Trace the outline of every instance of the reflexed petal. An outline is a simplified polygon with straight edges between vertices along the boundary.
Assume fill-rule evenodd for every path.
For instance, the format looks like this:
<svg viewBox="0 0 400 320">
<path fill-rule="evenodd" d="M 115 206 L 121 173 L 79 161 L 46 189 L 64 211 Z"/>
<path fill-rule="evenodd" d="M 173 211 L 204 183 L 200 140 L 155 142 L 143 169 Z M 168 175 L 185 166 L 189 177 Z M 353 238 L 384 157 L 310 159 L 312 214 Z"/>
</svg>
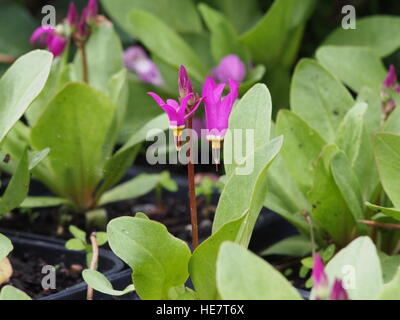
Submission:
<svg viewBox="0 0 400 320">
<path fill-rule="evenodd" d="M 160 106 L 165 105 L 165 102 L 155 93 L 151 92 L 147 92 L 147 94 L 149 94 L 159 105 Z"/>
</svg>

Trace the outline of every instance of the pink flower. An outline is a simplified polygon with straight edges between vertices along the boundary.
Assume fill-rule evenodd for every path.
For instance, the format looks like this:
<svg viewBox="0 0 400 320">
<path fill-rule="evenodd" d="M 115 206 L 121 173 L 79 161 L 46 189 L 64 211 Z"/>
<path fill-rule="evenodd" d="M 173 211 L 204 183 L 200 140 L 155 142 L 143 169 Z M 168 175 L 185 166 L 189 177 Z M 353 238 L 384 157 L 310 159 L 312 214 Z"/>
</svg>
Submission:
<svg viewBox="0 0 400 320">
<path fill-rule="evenodd" d="M 394 65 L 390 65 L 388 73 L 383 83 L 383 86 L 387 88 L 394 88 L 397 84 L 397 77 Z"/>
<path fill-rule="evenodd" d="M 347 293 L 345 289 L 343 288 L 342 281 L 338 279 L 335 279 L 335 281 L 330 293 L 329 299 L 332 300 L 349 300 L 348 294 Z"/>
<path fill-rule="evenodd" d="M 320 300 L 322 299 L 326 299 L 328 294 L 329 284 L 327 276 L 325 272 L 325 269 L 323 261 L 319 253 L 315 253 L 313 261 L 313 265 L 312 276 L 314 289 L 316 290 L 316 299 Z"/>
<path fill-rule="evenodd" d="M 203 100 L 204 99 L 199 99 L 196 105 L 187 113 L 188 101 L 193 98 L 193 93 L 188 94 L 185 98 L 181 99 L 180 103 L 174 100 L 169 99 L 165 102 L 156 94 L 152 92 L 148 92 L 149 95 L 153 97 L 153 98 L 166 113 L 169 119 L 170 124 L 170 128 L 173 132 L 176 144 L 176 148 L 179 150 L 181 147 L 181 142 L 180 138 L 183 130 L 185 126 L 186 119 L 193 115 Z"/>
<path fill-rule="evenodd" d="M 203 85 L 202 94 L 204 99 L 206 116 L 206 124 L 208 132 L 207 139 L 212 142 L 213 149 L 220 149 L 220 143 L 224 138 L 226 131 L 228 128 L 229 117 L 233 106 L 238 96 L 238 92 L 239 84 L 233 80 L 229 80 L 230 93 L 222 98 L 222 95 L 226 84 L 216 84 L 212 78 L 208 77 Z"/>
<path fill-rule="evenodd" d="M 216 68 L 212 70 L 212 78 L 217 82 L 222 82 L 228 84 L 230 79 L 236 82 L 241 83 L 245 79 L 246 75 L 246 67 L 244 63 L 240 59 L 237 55 L 232 55 L 225 56 Z"/>
<path fill-rule="evenodd" d="M 158 68 L 154 62 L 149 58 L 144 49 L 139 46 L 133 46 L 124 51 L 124 63 L 127 69 L 136 72 L 138 76 L 143 82 L 152 84 L 156 86 L 160 86 L 164 83 Z"/>
<path fill-rule="evenodd" d="M 32 35 L 30 40 L 32 44 L 38 44 L 41 46 L 47 46 L 48 50 L 53 53 L 54 56 L 57 57 L 62 54 L 65 48 L 68 41 L 64 36 L 58 34 L 55 28 L 47 26 L 45 27 L 40 27 L 36 29 Z"/>
</svg>

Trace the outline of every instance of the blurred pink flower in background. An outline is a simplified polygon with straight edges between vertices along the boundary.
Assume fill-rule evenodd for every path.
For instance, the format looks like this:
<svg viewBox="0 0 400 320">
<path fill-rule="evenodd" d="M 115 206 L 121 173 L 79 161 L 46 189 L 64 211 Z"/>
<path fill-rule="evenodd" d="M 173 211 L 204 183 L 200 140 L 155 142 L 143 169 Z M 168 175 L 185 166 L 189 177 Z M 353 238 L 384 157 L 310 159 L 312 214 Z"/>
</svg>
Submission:
<svg viewBox="0 0 400 320">
<path fill-rule="evenodd" d="M 154 62 L 149 58 L 147 54 L 142 47 L 136 45 L 128 48 L 124 53 L 124 63 L 126 68 L 132 71 L 134 71 L 143 82 L 152 84 L 156 86 L 160 86 L 164 83 L 158 68 Z"/>
<path fill-rule="evenodd" d="M 227 56 L 222 59 L 217 67 L 212 70 L 211 75 L 213 79 L 217 82 L 222 82 L 228 84 L 230 79 L 236 82 L 241 83 L 245 79 L 246 75 L 246 67 L 244 63 L 240 59 L 237 55 L 232 54 Z"/>
<path fill-rule="evenodd" d="M 68 39 L 59 33 L 55 28 L 47 26 L 43 26 L 36 29 L 32 35 L 30 41 L 32 45 L 37 44 L 40 46 L 46 46 L 51 53 L 56 57 L 60 56 L 63 52 L 66 46 Z"/>
</svg>

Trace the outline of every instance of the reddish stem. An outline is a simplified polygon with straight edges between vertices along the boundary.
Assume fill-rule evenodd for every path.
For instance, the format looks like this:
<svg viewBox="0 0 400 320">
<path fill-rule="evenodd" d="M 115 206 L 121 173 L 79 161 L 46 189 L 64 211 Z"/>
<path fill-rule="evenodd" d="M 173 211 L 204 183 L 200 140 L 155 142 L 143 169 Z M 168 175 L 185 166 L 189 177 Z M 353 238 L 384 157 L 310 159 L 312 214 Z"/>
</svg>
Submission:
<svg viewBox="0 0 400 320">
<path fill-rule="evenodd" d="M 83 80 L 86 83 L 90 82 L 89 81 L 89 73 L 88 69 L 87 56 L 86 51 L 85 44 L 82 44 L 80 47 L 81 56 L 82 60 L 82 64 Z"/>
<path fill-rule="evenodd" d="M 363 220 L 359 220 L 359 222 L 370 226 L 376 227 L 380 227 L 392 229 L 396 229 L 400 230 L 400 224 L 399 224 L 381 223 L 373 221 Z"/>
<path fill-rule="evenodd" d="M 194 178 L 195 174 L 194 165 L 192 161 L 191 153 L 192 145 L 192 139 L 193 139 L 191 131 L 192 129 L 192 119 L 191 116 L 188 120 L 187 128 L 189 129 L 189 143 L 188 154 L 189 158 L 188 167 L 188 183 L 189 187 L 190 205 L 191 222 L 192 228 L 192 242 L 193 250 L 197 249 L 198 243 L 198 232 L 197 213 L 197 209 L 195 189 L 195 180 Z"/>
</svg>

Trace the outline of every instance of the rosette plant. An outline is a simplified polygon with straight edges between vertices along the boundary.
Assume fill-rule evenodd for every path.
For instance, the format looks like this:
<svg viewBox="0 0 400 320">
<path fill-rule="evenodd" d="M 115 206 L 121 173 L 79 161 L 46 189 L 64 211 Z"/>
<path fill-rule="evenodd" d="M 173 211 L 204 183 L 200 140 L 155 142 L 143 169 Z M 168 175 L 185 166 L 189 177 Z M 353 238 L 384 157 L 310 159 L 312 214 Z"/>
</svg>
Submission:
<svg viewBox="0 0 400 320">
<path fill-rule="evenodd" d="M 9 132 L 31 104 L 33 100 L 37 97 L 44 87 L 49 74 L 53 56 L 47 52 L 38 50 L 29 53 L 17 59 L 0 80 L 0 143 L 3 143 L 5 138 Z M 15 160 L 16 164 L 14 173 L 0 199 L 0 217 L 20 205 L 27 195 L 29 187 L 30 177 L 30 171 L 35 168 L 45 155 L 43 152 L 35 153 L 26 148 Z M 13 248 L 12 244 L 8 238 L 0 234 L 0 284 L 6 282 L 12 274 L 12 267 L 7 257 Z M 30 299 L 25 294 L 10 286 L 5 286 L 0 293 L 0 300 L 7 299 Z M 1 149 L 3 161 L 8 161 L 10 156 L 4 153 L 3 147 Z"/>
<path fill-rule="evenodd" d="M 377 245 L 384 268 L 389 267 L 388 258 L 384 253 L 391 255 L 399 253 L 400 232 L 379 227 L 379 223 L 395 223 L 394 214 L 385 214 L 380 207 L 396 206 L 395 183 L 386 179 L 395 179 L 397 141 L 393 133 L 399 133 L 398 108 L 397 110 L 398 93 L 392 70 L 388 73 L 381 60 L 400 47 L 400 43 L 377 41 L 399 27 L 399 17 L 367 17 L 359 21 L 357 29 L 349 34 L 340 29 L 334 32 L 316 52 L 316 59 L 305 59 L 299 62 L 295 70 L 291 85 L 290 110 L 279 111 L 275 128 L 276 134 L 284 134 L 285 140 L 280 157 L 270 169 L 269 191 L 264 205 L 277 212 L 297 227 L 301 234 L 307 237 L 311 236 L 319 247 L 324 248 L 333 243 L 338 248 L 343 247 L 360 235 L 369 235 Z M 286 239 L 275 248 L 297 255 L 301 250 L 290 249 L 294 242 L 304 240 L 300 237 Z"/>
<path fill-rule="evenodd" d="M 262 207 L 266 191 L 268 169 L 281 147 L 283 139 L 279 137 L 270 140 L 271 116 L 271 97 L 265 85 L 256 84 L 234 105 L 229 122 L 229 129 L 254 130 L 254 146 L 245 159 L 254 163 L 253 170 L 247 174 L 241 174 L 241 169 L 245 164 L 239 161 L 225 162 L 226 182 L 219 201 L 213 224 L 212 235 L 195 249 L 192 254 L 186 243 L 172 236 L 162 224 L 151 220 L 142 213 L 138 213 L 135 217 L 123 217 L 112 220 L 107 227 L 107 236 L 110 246 L 114 253 L 129 265 L 132 270 L 133 285 L 129 285 L 125 290 L 116 291 L 103 275 L 93 270 L 84 270 L 83 276 L 87 283 L 96 290 L 113 295 L 121 295 L 134 290 L 143 299 L 215 299 L 221 297 L 217 287 L 217 259 L 220 246 L 224 241 L 233 241 L 247 248 L 257 218 Z M 190 275 L 194 290 L 184 286 Z M 224 144 L 232 143 L 227 137 Z M 239 138 L 234 144 L 243 143 Z"/>
<path fill-rule="evenodd" d="M 129 98 L 129 88 L 126 69 L 123 64 L 123 53 L 122 46 L 111 22 L 98 14 L 94 0 L 89 2 L 88 7 L 83 10 L 80 20 L 74 6 L 70 6 L 68 17 L 64 21 L 57 29 L 63 28 L 63 36 L 68 38 L 68 44 L 54 62 L 49 79 L 43 91 L 26 114 L 26 123 L 19 121 L 4 143 L 3 150 L 9 153 L 12 159 L 17 159 L 28 146 L 33 150 L 49 149 L 47 158 L 35 167 L 32 172 L 33 178 L 45 185 L 54 196 L 28 197 L 21 206 L 25 207 L 40 207 L 65 205 L 77 212 L 86 212 L 111 202 L 132 198 L 150 192 L 159 183 L 159 175 L 144 174 L 116 186 L 132 164 L 140 148 L 140 143 L 145 140 L 148 130 L 154 128 L 168 128 L 167 116 L 162 115 L 155 118 L 136 119 L 138 124 L 130 137 L 124 132 L 123 125 Z M 67 61 L 74 43 L 79 48 L 72 62 Z M 4 167 L 10 172 L 14 172 L 15 162 L 10 160 L 10 165 Z M 120 136 L 125 136 L 125 144 L 118 146 Z M 52 34 L 42 33 L 47 37 Z"/>
</svg>

